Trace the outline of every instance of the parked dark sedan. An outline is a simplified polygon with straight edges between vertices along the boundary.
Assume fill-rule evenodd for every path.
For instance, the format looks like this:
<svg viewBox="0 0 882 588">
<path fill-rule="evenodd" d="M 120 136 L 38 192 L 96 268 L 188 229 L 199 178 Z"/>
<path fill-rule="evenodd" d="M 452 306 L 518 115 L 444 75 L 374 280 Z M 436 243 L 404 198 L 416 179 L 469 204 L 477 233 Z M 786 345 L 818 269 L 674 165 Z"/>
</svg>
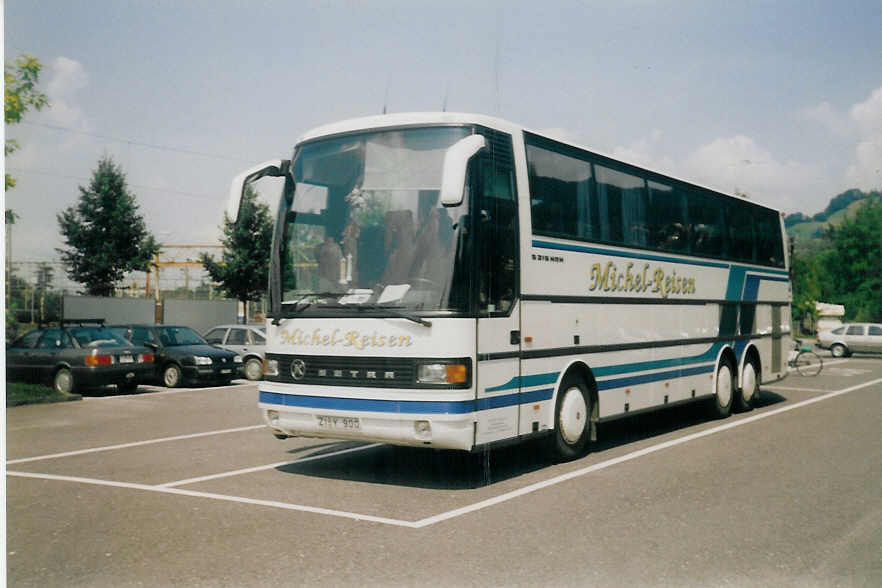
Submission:
<svg viewBox="0 0 882 588">
<path fill-rule="evenodd" d="M 166 386 L 172 388 L 177 387 L 184 383 L 198 383 L 207 382 L 227 384 L 241 373 L 242 358 L 237 354 L 209 344 L 197 333 L 189 327 L 178 325 L 129 324 L 109 326 L 113 332 L 137 345 L 143 345 L 155 349 L 155 376 Z"/>
<path fill-rule="evenodd" d="M 147 380 L 153 373 L 154 354 L 152 349 L 135 345 L 104 327 L 99 323 L 88 325 L 81 321 L 74 325 L 65 320 L 60 327 L 40 328 L 30 331 L 17 339 L 7 347 L 7 381 L 29 381 L 52 384 L 57 392 L 70 393 L 80 389 L 115 384 L 121 393 L 129 393 L 137 389 L 138 384 Z"/>
</svg>

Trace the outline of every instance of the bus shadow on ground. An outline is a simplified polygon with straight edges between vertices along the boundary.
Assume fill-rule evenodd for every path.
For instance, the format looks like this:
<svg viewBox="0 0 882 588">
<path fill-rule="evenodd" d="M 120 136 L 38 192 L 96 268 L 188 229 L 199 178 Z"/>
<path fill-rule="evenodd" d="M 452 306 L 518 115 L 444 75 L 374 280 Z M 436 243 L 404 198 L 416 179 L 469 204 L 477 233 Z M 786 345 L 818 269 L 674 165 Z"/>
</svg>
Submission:
<svg viewBox="0 0 882 588">
<path fill-rule="evenodd" d="M 284 465 L 275 469 L 282 473 L 350 481 L 427 489 L 470 490 L 489 486 L 553 466 L 555 462 L 547 449 L 550 438 L 546 437 L 486 451 L 471 453 L 452 450 L 381 445 L 347 453 L 340 452 L 370 445 L 363 442 L 335 442 L 309 447 L 318 450 L 302 456 L 303 448 L 296 451 L 304 458 L 328 457 Z M 591 455 L 603 458 L 599 454 L 634 443 L 714 421 L 703 402 L 689 405 L 674 407 L 601 424 L 598 428 L 598 441 L 591 444 Z M 757 409 L 784 402 L 787 398 L 764 389 L 757 403 Z"/>
</svg>

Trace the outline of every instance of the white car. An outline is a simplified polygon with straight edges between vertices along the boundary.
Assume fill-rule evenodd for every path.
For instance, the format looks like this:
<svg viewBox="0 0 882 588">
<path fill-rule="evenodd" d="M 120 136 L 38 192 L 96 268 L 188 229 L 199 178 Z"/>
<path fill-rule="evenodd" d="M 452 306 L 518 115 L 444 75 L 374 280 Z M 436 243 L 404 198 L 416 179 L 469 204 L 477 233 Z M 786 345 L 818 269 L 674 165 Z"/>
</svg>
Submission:
<svg viewBox="0 0 882 588">
<path fill-rule="evenodd" d="M 258 380 L 262 378 L 263 372 L 263 362 L 266 344 L 265 327 L 261 326 L 237 324 L 217 325 L 204 334 L 204 338 L 211 344 L 233 351 L 242 357 L 243 373 L 248 380 Z"/>
<path fill-rule="evenodd" d="M 843 325 L 835 329 L 819 332 L 816 341 L 816 346 L 826 349 L 830 349 L 833 357 L 845 357 L 850 355 L 854 352 L 882 353 L 882 324 L 868 323 L 855 323 Z"/>
</svg>

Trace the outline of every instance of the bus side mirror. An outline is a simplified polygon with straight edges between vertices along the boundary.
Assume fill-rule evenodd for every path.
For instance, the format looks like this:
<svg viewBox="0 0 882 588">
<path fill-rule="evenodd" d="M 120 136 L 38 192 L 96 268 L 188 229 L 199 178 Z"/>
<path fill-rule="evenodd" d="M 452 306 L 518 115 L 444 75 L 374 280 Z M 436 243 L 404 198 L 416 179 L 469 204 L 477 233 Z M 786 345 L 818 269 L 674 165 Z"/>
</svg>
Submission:
<svg viewBox="0 0 882 588">
<path fill-rule="evenodd" d="M 468 164 L 472 157 L 486 147 L 486 139 L 480 135 L 471 135 L 460 140 L 447 149 L 444 157 L 440 195 L 440 203 L 445 206 L 457 206 L 462 202 L 465 184 L 465 180 Z"/>
<path fill-rule="evenodd" d="M 281 177 L 288 173 L 290 166 L 290 160 L 272 160 L 260 164 L 245 171 L 235 177 L 232 182 L 227 210 L 227 214 L 233 223 L 237 222 L 246 185 L 263 177 Z"/>
</svg>

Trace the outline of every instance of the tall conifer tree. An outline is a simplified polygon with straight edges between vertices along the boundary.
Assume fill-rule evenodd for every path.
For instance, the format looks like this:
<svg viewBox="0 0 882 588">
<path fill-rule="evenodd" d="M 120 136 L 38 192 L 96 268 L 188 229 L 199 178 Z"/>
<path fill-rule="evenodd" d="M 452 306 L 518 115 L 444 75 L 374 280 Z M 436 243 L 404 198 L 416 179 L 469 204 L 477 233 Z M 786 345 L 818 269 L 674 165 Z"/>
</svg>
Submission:
<svg viewBox="0 0 882 588">
<path fill-rule="evenodd" d="M 127 188 L 125 177 L 120 167 L 114 163 L 110 157 L 106 156 L 99 161 L 88 188 L 80 187 L 80 200 L 57 215 L 60 229 L 68 248 L 57 249 L 71 279 L 84 285 L 88 295 L 112 296 L 115 287 L 129 271 L 148 271 L 151 260 L 161 247 L 149 232 L 139 212 L 135 197 Z"/>
</svg>

